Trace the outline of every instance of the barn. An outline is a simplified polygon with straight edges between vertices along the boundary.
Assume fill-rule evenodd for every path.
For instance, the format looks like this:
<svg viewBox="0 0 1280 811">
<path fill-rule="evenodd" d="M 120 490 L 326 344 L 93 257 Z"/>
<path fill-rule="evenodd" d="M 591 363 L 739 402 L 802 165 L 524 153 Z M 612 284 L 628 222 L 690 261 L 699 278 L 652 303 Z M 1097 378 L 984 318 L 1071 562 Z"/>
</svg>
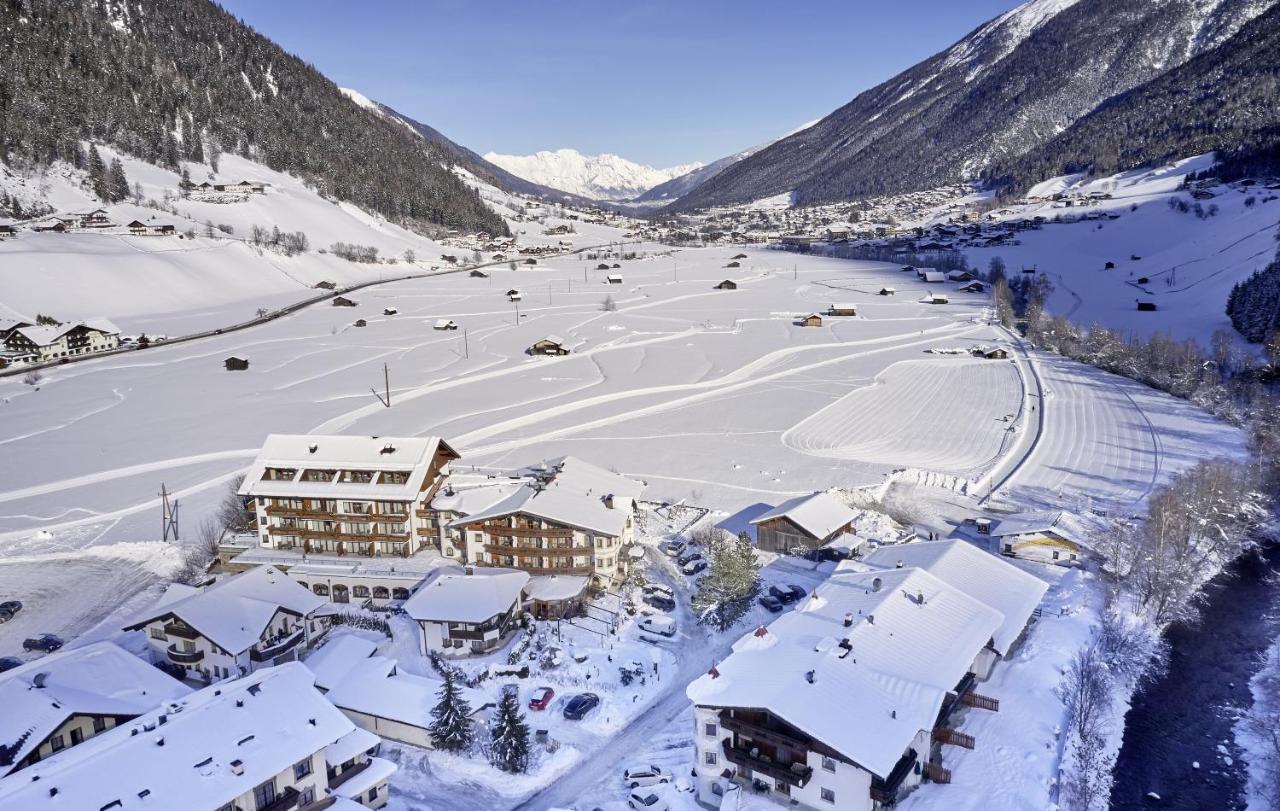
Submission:
<svg viewBox="0 0 1280 811">
<path fill-rule="evenodd" d="M 856 316 L 856 306 L 851 303 L 834 303 L 829 306 L 827 315 L 831 316 Z"/>
<path fill-rule="evenodd" d="M 796 322 L 798 326 L 807 327 L 821 327 L 823 324 L 822 317 L 816 313 L 811 313 L 802 317 Z"/>
<path fill-rule="evenodd" d="M 856 512 L 825 492 L 792 498 L 767 511 L 750 522 L 756 527 L 757 549 L 783 554 L 813 550 L 849 531 Z"/>
<path fill-rule="evenodd" d="M 895 295 L 896 291 L 893 287 L 882 287 L 879 292 L 879 296 L 888 296 Z"/>
<path fill-rule="evenodd" d="M 224 366 L 226 371 L 240 371 L 247 370 L 250 364 L 249 360 L 234 356 L 224 359 Z"/>
<path fill-rule="evenodd" d="M 609 274 L 606 278 L 607 284 L 623 284 L 623 278 L 621 274 Z"/>
<path fill-rule="evenodd" d="M 549 335 L 533 343 L 528 352 L 532 355 L 555 356 L 562 356 L 570 354 L 570 350 L 567 346 L 565 340 L 555 335 Z"/>
<path fill-rule="evenodd" d="M 728 279 L 726 279 L 716 285 L 714 289 L 723 290 L 738 290 L 738 282 Z"/>
<path fill-rule="evenodd" d="M 338 307 L 356 307 L 356 302 L 345 297 L 341 296 L 336 296 L 332 301 L 333 306 Z"/>
<path fill-rule="evenodd" d="M 1155 311 L 1158 309 L 1155 302 L 1136 300 L 1136 309 L 1139 311 Z"/>
<path fill-rule="evenodd" d="M 455 321 L 448 319 L 439 319 L 433 324 L 433 329 L 438 330 L 455 330 L 459 328 Z"/>
</svg>

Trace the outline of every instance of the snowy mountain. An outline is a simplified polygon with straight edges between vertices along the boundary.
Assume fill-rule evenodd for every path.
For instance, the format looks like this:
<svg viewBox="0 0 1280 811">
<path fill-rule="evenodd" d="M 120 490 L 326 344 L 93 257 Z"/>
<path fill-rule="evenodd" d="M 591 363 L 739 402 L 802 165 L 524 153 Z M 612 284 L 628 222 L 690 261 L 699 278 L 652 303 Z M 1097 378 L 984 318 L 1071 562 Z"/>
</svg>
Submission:
<svg viewBox="0 0 1280 811">
<path fill-rule="evenodd" d="M 1033 150 L 1109 100 L 1165 74 L 1234 37 L 1244 25 L 1276 4 L 1275 0 L 1033 0 L 982 25 L 954 45 L 860 95 L 813 126 L 727 168 L 675 204 L 682 209 L 748 201 L 793 191 L 798 203 L 810 203 L 924 189 L 978 176 L 985 168 Z"/>
<path fill-rule="evenodd" d="M 812 120 L 774 139 L 709 163 L 651 188 L 636 198 L 633 202 L 640 203 L 671 202 L 687 194 L 731 166 L 753 155 L 781 139 L 795 134 L 816 124 L 818 120 Z"/>
<path fill-rule="evenodd" d="M 594 199 L 620 201 L 635 198 L 653 187 L 696 169 L 702 165 L 696 162 L 664 169 L 658 169 L 633 162 L 614 154 L 584 155 L 573 149 L 561 149 L 554 151 L 540 151 L 532 155 L 522 156 L 487 153 L 484 159 L 528 181 Z"/>
</svg>

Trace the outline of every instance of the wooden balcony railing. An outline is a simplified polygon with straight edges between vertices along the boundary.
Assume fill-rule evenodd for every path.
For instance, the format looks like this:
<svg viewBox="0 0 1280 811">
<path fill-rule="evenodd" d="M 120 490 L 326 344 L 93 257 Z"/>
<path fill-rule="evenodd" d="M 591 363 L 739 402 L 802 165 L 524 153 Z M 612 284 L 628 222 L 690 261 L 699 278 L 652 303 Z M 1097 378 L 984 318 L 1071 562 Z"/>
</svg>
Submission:
<svg viewBox="0 0 1280 811">
<path fill-rule="evenodd" d="M 958 746 L 972 750 L 976 748 L 976 739 L 972 736 L 947 727 L 938 727 L 933 730 L 932 735 L 932 740 L 939 743 Z"/>
<path fill-rule="evenodd" d="M 729 740 L 724 740 L 723 751 L 726 758 L 735 765 L 753 772 L 766 774 L 775 779 L 797 787 L 802 787 L 807 784 L 813 773 L 811 768 L 799 761 L 787 764 L 778 763 L 764 757 L 752 754 L 748 751 L 733 746 Z"/>
<path fill-rule="evenodd" d="M 205 653 L 202 649 L 197 649 L 193 651 L 182 650 L 174 645 L 169 645 L 166 651 L 168 658 L 173 662 L 177 664 L 188 665 L 197 663 L 203 660 Z"/>
<path fill-rule="evenodd" d="M 938 764 L 931 762 L 926 762 L 923 766 L 922 772 L 924 776 L 933 782 L 941 784 L 949 784 L 951 781 L 951 771 Z"/>
<path fill-rule="evenodd" d="M 251 660 L 259 662 L 270 661 L 286 653 L 294 648 L 304 640 L 305 636 L 304 630 L 300 628 L 288 636 L 266 643 L 260 643 L 249 650 Z"/>
<path fill-rule="evenodd" d="M 789 730 L 777 724 L 767 720 L 756 722 L 740 715 L 731 715 L 731 710 L 725 710 L 720 713 L 719 723 L 725 729 L 742 734 L 745 734 L 754 739 L 759 739 L 767 743 L 793 750 L 807 751 L 812 745 L 811 739 L 798 737 Z"/>
</svg>

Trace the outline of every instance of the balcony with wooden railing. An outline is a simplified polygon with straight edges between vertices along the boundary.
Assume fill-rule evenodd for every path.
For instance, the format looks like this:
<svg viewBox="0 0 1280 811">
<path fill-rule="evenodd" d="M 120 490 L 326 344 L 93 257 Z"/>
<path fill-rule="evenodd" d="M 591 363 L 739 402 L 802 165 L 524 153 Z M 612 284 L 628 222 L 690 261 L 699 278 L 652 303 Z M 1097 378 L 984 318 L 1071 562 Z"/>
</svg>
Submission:
<svg viewBox="0 0 1280 811">
<path fill-rule="evenodd" d="M 409 541 L 412 537 L 411 533 L 407 531 L 400 533 L 371 532 L 367 534 L 355 533 L 346 533 L 335 530 L 319 530 L 294 527 L 270 526 L 268 530 L 268 534 L 300 537 L 306 540 L 328 540 L 355 543 L 371 543 L 375 542 L 402 543 Z"/>
<path fill-rule="evenodd" d="M 972 736 L 951 728 L 945 727 L 937 727 L 932 732 L 932 740 L 941 744 L 958 746 L 972 750 L 976 748 L 976 739 Z"/>
<path fill-rule="evenodd" d="M 901 757 L 887 777 L 883 779 L 873 775 L 870 790 L 871 799 L 886 805 L 890 805 L 896 802 L 899 789 L 907 776 L 913 769 L 917 761 L 917 752 L 911 748 Z"/>
<path fill-rule="evenodd" d="M 936 763 L 928 762 L 923 765 L 922 771 L 925 777 L 933 782 L 941 784 L 949 784 L 951 781 L 951 771 Z"/>
<path fill-rule="evenodd" d="M 166 636 L 171 636 L 191 640 L 199 639 L 201 636 L 199 632 L 189 626 L 184 624 L 171 622 L 162 627 Z"/>
<path fill-rule="evenodd" d="M 271 661 L 295 648 L 304 641 L 305 635 L 303 628 L 299 628 L 292 633 L 256 644 L 250 651 L 251 660 L 259 662 Z"/>
<path fill-rule="evenodd" d="M 168 658 L 174 663 L 184 665 L 190 665 L 198 663 L 203 660 L 205 653 L 203 649 L 198 649 L 190 651 L 184 650 L 174 645 L 169 645 L 166 650 Z"/>
<path fill-rule="evenodd" d="M 722 710 L 719 716 L 719 723 L 723 728 L 775 746 L 779 746 L 791 750 L 807 751 L 813 747 L 812 739 L 782 724 L 766 714 L 760 714 L 755 717 L 744 714 L 740 711 Z"/>
<path fill-rule="evenodd" d="M 342 512 L 326 510 L 313 507 L 301 508 L 281 507 L 273 505 L 264 508 L 265 514 L 272 517 L 289 517 L 314 520 L 347 521 L 363 521 L 380 520 L 404 522 L 408 520 L 409 514 L 407 509 L 391 512 Z"/>
<path fill-rule="evenodd" d="M 329 785 L 330 789 L 335 789 L 368 769 L 372 764 L 372 760 L 366 760 L 356 765 L 346 769 L 336 776 L 329 779 Z"/>
<path fill-rule="evenodd" d="M 528 538 L 572 538 L 574 534 L 573 529 L 557 527 L 513 526 L 498 522 L 487 522 L 479 525 L 471 525 L 466 528 L 473 531 L 483 531 L 492 536 L 504 536 Z"/>
<path fill-rule="evenodd" d="M 748 750 L 736 747 L 728 740 L 724 740 L 722 747 L 726 759 L 739 767 L 758 774 L 764 774 L 776 780 L 798 787 L 806 786 L 814 771 L 802 761 L 782 763 Z"/>
</svg>

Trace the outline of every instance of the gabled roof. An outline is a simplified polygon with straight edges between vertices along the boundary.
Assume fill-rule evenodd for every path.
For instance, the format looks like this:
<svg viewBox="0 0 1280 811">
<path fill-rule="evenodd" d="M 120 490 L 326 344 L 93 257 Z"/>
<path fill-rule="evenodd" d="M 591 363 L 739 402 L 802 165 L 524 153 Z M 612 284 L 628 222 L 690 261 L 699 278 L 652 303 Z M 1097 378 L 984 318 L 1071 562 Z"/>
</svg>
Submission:
<svg viewBox="0 0 1280 811">
<path fill-rule="evenodd" d="M 798 496 L 783 502 L 772 509 L 751 520 L 752 524 L 757 525 L 776 518 L 784 517 L 814 538 L 820 541 L 825 541 L 857 516 L 857 512 L 825 492 L 819 492 L 805 496 Z"/>
<path fill-rule="evenodd" d="M 437 437 L 383 437 L 332 435 L 303 435 L 271 434 L 267 438 L 238 492 L 242 495 L 291 497 L 307 495 L 319 497 L 394 500 L 413 500 L 422 489 L 431 463 L 440 449 L 452 460 L 460 457 L 445 441 Z M 376 480 L 366 484 L 343 482 L 307 482 L 301 480 L 305 468 L 328 470 L 332 469 L 379 470 L 405 472 L 409 474 L 404 484 L 383 484 Z M 294 480 L 262 480 L 267 467 L 298 469 Z"/>
<path fill-rule="evenodd" d="M 330 634 L 329 640 L 306 658 L 305 664 L 313 673 L 316 686 L 325 690 L 331 689 L 341 682 L 351 670 L 358 666 L 362 661 L 373 656 L 376 651 L 376 644 L 370 640 L 354 634 Z"/>
<path fill-rule="evenodd" d="M 734 644 L 734 653 L 687 687 L 687 696 L 696 704 L 717 707 L 763 708 L 880 777 L 886 778 L 918 732 L 932 729 L 945 696 L 961 679 L 1003 619 L 1001 613 L 918 568 L 861 573 L 836 572 L 796 609 L 764 628 L 747 634 Z"/>
<path fill-rule="evenodd" d="M 880 547 L 863 558 L 863 562 L 877 567 L 894 568 L 899 565 L 924 569 L 945 582 L 1001 612 L 1005 620 L 993 637 L 993 648 L 1003 656 L 1020 634 L 1049 587 L 1047 583 L 998 556 L 986 552 L 961 539 L 925 541 Z"/>
<path fill-rule="evenodd" d="M 404 609 L 415 621 L 479 623 L 509 610 L 513 604 L 518 603 L 523 590 L 531 577 L 524 571 L 501 571 L 490 573 L 475 569 L 475 574 L 457 573 L 442 573 L 424 585 L 405 602 Z"/>
<path fill-rule="evenodd" d="M 338 686 L 325 695 L 339 709 L 399 722 L 422 728 L 430 722 L 430 709 L 437 704 L 442 681 L 434 678 L 399 672 L 396 661 L 385 657 L 374 657 L 360 663 Z M 464 687 L 460 689 L 474 713 L 488 702 L 483 693 Z"/>
<path fill-rule="evenodd" d="M 283 610 L 305 617 L 328 603 L 272 566 L 259 566 L 191 593 L 184 592 L 177 600 L 162 600 L 127 626 L 126 630 L 139 629 L 158 619 L 176 617 L 231 654 L 239 654 L 256 644 L 277 612 Z"/>
<path fill-rule="evenodd" d="M 65 811 L 109 808 L 123 811 L 222 807 L 307 756 L 343 739 L 355 729 L 354 724 L 314 689 L 309 671 L 299 663 L 291 663 L 259 671 L 240 679 L 218 683 L 181 698 L 35 764 L 14 779 L 0 780 L 0 808 Z"/>
<path fill-rule="evenodd" d="M 1073 542 L 1080 543 L 1079 533 L 1068 522 L 1066 514 L 1062 511 L 1046 511 L 1012 514 L 1001 518 L 993 524 L 990 534 L 995 537 L 1047 532 L 1051 531 Z"/>
<path fill-rule="evenodd" d="M 79 714 L 136 717 L 168 701 L 182 697 L 192 689 L 111 642 L 99 642 L 84 647 L 61 650 L 0 674 L 0 743 L 11 744 L 26 736 L 9 766 L 0 766 L 0 775 L 6 774 L 69 718 Z"/>
</svg>

